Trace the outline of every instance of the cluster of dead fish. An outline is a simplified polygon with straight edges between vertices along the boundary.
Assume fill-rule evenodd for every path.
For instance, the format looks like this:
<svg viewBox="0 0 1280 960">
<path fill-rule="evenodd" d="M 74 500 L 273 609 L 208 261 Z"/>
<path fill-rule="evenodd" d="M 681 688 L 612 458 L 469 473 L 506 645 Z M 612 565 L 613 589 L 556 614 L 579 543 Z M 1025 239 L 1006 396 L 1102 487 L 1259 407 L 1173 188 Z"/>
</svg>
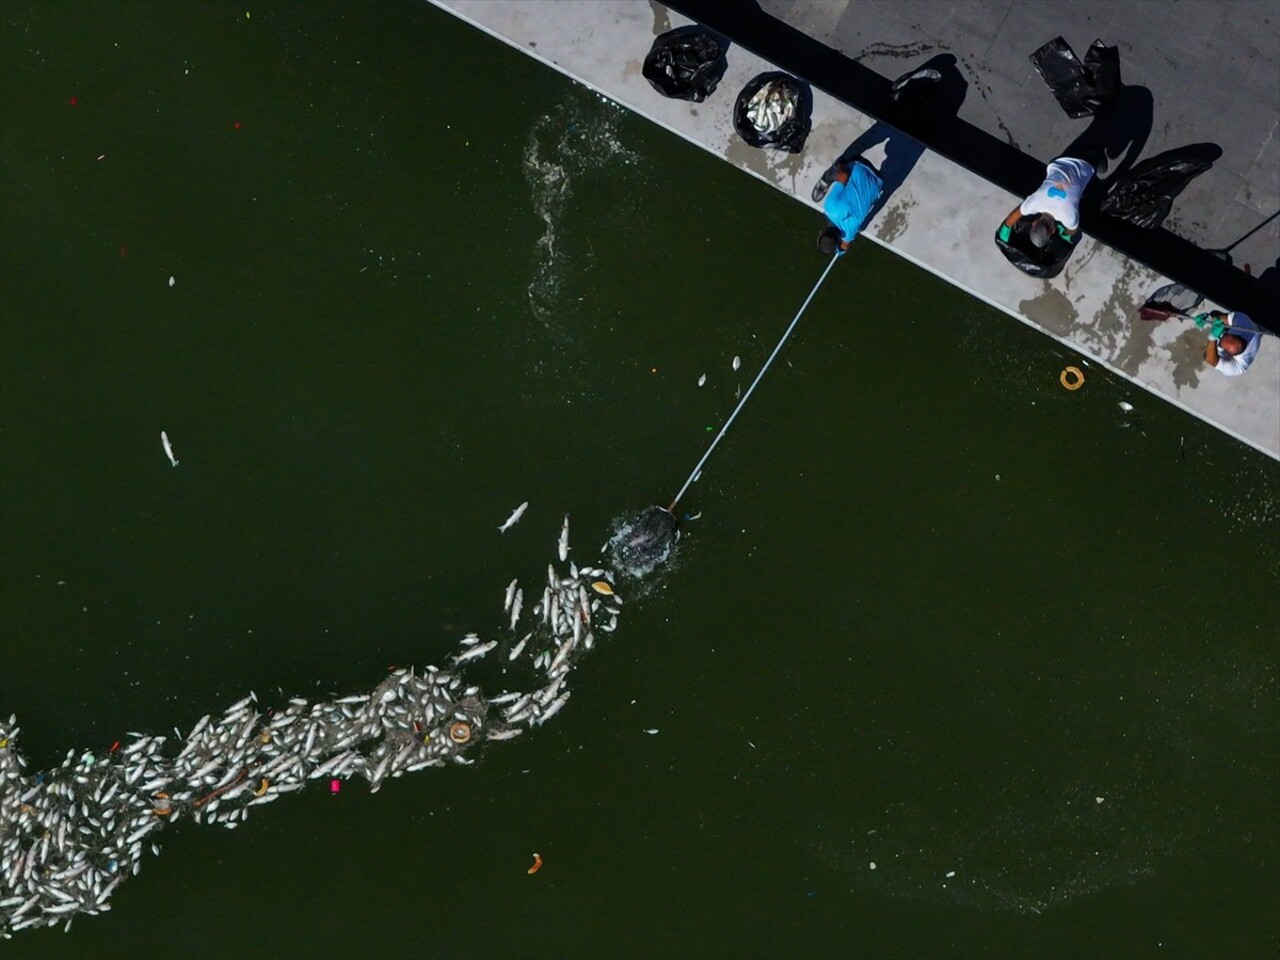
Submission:
<svg viewBox="0 0 1280 960">
<path fill-rule="evenodd" d="M 317 779 L 328 778 L 335 793 L 343 779 L 362 777 L 375 793 L 387 779 L 426 768 L 475 762 L 469 755 L 484 741 L 510 739 L 556 715 L 569 699 L 568 676 L 579 656 L 594 646 L 596 633 L 613 631 L 621 604 L 606 570 L 570 565 L 564 573 L 549 565 L 546 586 L 532 610 L 535 623 L 518 641 L 514 637 L 523 609 L 523 592 L 513 580 L 504 597 L 511 633 L 502 639 L 485 641 L 469 633 L 448 668 L 395 669 L 370 693 L 317 702 L 295 697 L 279 709 L 261 708 L 254 693 L 229 707 L 220 717 L 203 716 L 184 738 L 133 733 L 104 753 L 70 751 L 61 766 L 30 776 L 16 747 L 17 717 L 0 722 L 0 937 L 25 928 L 70 922 L 79 913 L 96 914 L 109 909 L 111 895 L 124 879 L 139 872 L 146 849 L 159 853 L 153 834 L 182 818 L 236 829 L 253 807 L 269 804 Z M 533 689 L 484 697 L 479 686 L 467 683 L 461 672 L 499 648 L 502 663 L 524 659 L 533 665 Z M 563 562 L 568 552 L 568 517 L 557 548 Z"/>
</svg>

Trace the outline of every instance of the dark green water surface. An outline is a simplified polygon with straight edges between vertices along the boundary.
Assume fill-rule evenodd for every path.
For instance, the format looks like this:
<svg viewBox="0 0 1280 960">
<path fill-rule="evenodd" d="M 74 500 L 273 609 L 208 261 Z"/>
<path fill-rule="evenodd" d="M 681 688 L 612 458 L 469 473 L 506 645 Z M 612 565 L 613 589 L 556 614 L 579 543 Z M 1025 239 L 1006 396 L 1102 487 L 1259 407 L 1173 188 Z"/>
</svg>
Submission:
<svg viewBox="0 0 1280 960">
<path fill-rule="evenodd" d="M 352 783 L 336 797 L 319 787 L 262 809 L 236 832 L 179 823 L 102 916 L 15 937 L 0 950 L 8 957 L 1274 957 L 1280 947 L 1277 658 L 1280 480 L 1278 464 L 1094 367 L 1075 394 L 1057 384 L 1071 352 L 865 241 L 831 273 L 794 338 L 680 508 L 696 514 L 672 564 L 629 593 L 618 630 L 574 671 L 570 704 L 535 734 L 487 748 L 477 765 L 410 774 L 371 796 Z M 443 662 L 464 632 L 500 633 L 505 583 L 541 577 L 569 511 L 576 557 L 586 562 L 622 513 L 672 496 L 820 273 L 813 212 L 425 4 L 4 4 L 0 9 L 0 714 L 18 713 L 33 766 L 140 731 L 184 728 L 254 689 L 264 703 L 370 689 L 392 664 Z M 501 538 L 494 528 L 524 499 L 526 518 Z M 507 682 L 493 665 L 474 674 L 493 692 Z M 160 448 L 164 429 L 182 463 L 171 469 Z"/>
</svg>

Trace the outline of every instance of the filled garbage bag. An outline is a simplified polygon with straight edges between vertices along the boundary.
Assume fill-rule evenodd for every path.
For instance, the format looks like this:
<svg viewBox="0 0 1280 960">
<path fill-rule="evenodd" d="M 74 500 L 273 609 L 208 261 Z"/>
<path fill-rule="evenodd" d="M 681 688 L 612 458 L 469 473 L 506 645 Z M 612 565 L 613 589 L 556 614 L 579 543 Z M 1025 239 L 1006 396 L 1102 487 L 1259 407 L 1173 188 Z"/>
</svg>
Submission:
<svg viewBox="0 0 1280 960">
<path fill-rule="evenodd" d="M 1030 55 L 1031 61 L 1066 113 L 1073 119 L 1093 115 L 1099 108 L 1118 97 L 1122 87 L 1118 47 L 1105 45 L 1101 40 L 1095 40 L 1087 52 L 1083 64 L 1077 57 L 1072 49 L 1061 36 L 1050 41 Z"/>
<path fill-rule="evenodd" d="M 725 71 L 727 62 L 720 44 L 710 33 L 700 28 L 678 28 L 657 37 L 643 63 L 642 74 L 659 93 L 671 98 L 701 102 L 715 90 Z"/>
<path fill-rule="evenodd" d="M 998 227 L 994 238 L 997 246 L 1009 262 L 1028 275 L 1047 279 L 1059 275 L 1076 246 L 1073 242 L 1065 240 L 1055 232 L 1046 247 L 1038 248 L 1031 243 L 1029 234 L 1036 217 L 1024 216 L 1013 225 L 1008 241 L 1001 240 Z"/>
<path fill-rule="evenodd" d="M 1110 183 L 1100 207 L 1101 212 L 1136 226 L 1155 229 L 1159 227 L 1170 212 L 1174 200 L 1193 179 L 1212 167 L 1212 161 L 1205 158 L 1203 152 L 1184 148 L 1167 152 L 1139 163 Z"/>
<path fill-rule="evenodd" d="M 792 153 L 801 152 L 811 128 L 811 108 L 809 94 L 794 77 L 780 72 L 769 72 L 758 76 L 747 83 L 737 98 L 734 109 L 734 126 L 740 136 L 750 145 L 756 147 L 770 147 Z"/>
</svg>

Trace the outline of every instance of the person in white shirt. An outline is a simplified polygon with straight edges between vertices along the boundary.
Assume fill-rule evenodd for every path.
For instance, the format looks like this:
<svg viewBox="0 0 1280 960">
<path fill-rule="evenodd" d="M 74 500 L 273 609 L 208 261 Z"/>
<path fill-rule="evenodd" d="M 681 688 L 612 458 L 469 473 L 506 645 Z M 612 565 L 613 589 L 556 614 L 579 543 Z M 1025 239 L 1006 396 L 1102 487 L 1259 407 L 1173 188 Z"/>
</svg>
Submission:
<svg viewBox="0 0 1280 960">
<path fill-rule="evenodd" d="M 1214 330 L 1219 336 L 1211 336 L 1206 344 L 1204 358 L 1207 364 L 1226 376 L 1238 376 L 1245 373 L 1257 355 L 1262 336 L 1249 316 L 1239 311 L 1228 313 L 1213 311 L 1206 316 L 1215 321 Z"/>
<path fill-rule="evenodd" d="M 1087 161 L 1060 156 L 1047 166 L 1045 179 L 1040 187 L 1009 214 L 999 232 L 1000 240 L 1007 242 L 1014 226 L 1024 217 L 1034 217 L 1028 236 L 1032 245 L 1038 249 L 1046 247 L 1055 232 L 1066 241 L 1073 242 L 1079 232 L 1080 222 L 1079 206 L 1082 195 L 1095 173 L 1095 167 Z"/>
</svg>

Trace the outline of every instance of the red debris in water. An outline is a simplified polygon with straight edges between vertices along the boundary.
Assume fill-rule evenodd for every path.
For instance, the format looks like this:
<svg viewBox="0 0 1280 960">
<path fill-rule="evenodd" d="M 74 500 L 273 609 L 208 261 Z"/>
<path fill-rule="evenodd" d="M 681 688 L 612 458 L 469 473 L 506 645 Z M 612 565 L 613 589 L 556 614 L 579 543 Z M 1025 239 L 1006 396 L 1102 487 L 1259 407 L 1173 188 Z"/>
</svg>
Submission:
<svg viewBox="0 0 1280 960">
<path fill-rule="evenodd" d="M 336 779 L 331 779 L 330 788 L 332 794 L 337 794 L 340 790 L 341 785 L 340 780 Z"/>
<path fill-rule="evenodd" d="M 74 107 L 78 105 L 76 96 L 71 96 L 69 100 L 70 105 Z"/>
<path fill-rule="evenodd" d="M 237 122 L 234 122 L 234 129 L 238 130 L 242 127 L 239 121 L 235 121 Z"/>
<path fill-rule="evenodd" d="M 109 753 L 114 753 L 120 746 L 120 740 L 115 740 L 109 749 Z"/>
</svg>

